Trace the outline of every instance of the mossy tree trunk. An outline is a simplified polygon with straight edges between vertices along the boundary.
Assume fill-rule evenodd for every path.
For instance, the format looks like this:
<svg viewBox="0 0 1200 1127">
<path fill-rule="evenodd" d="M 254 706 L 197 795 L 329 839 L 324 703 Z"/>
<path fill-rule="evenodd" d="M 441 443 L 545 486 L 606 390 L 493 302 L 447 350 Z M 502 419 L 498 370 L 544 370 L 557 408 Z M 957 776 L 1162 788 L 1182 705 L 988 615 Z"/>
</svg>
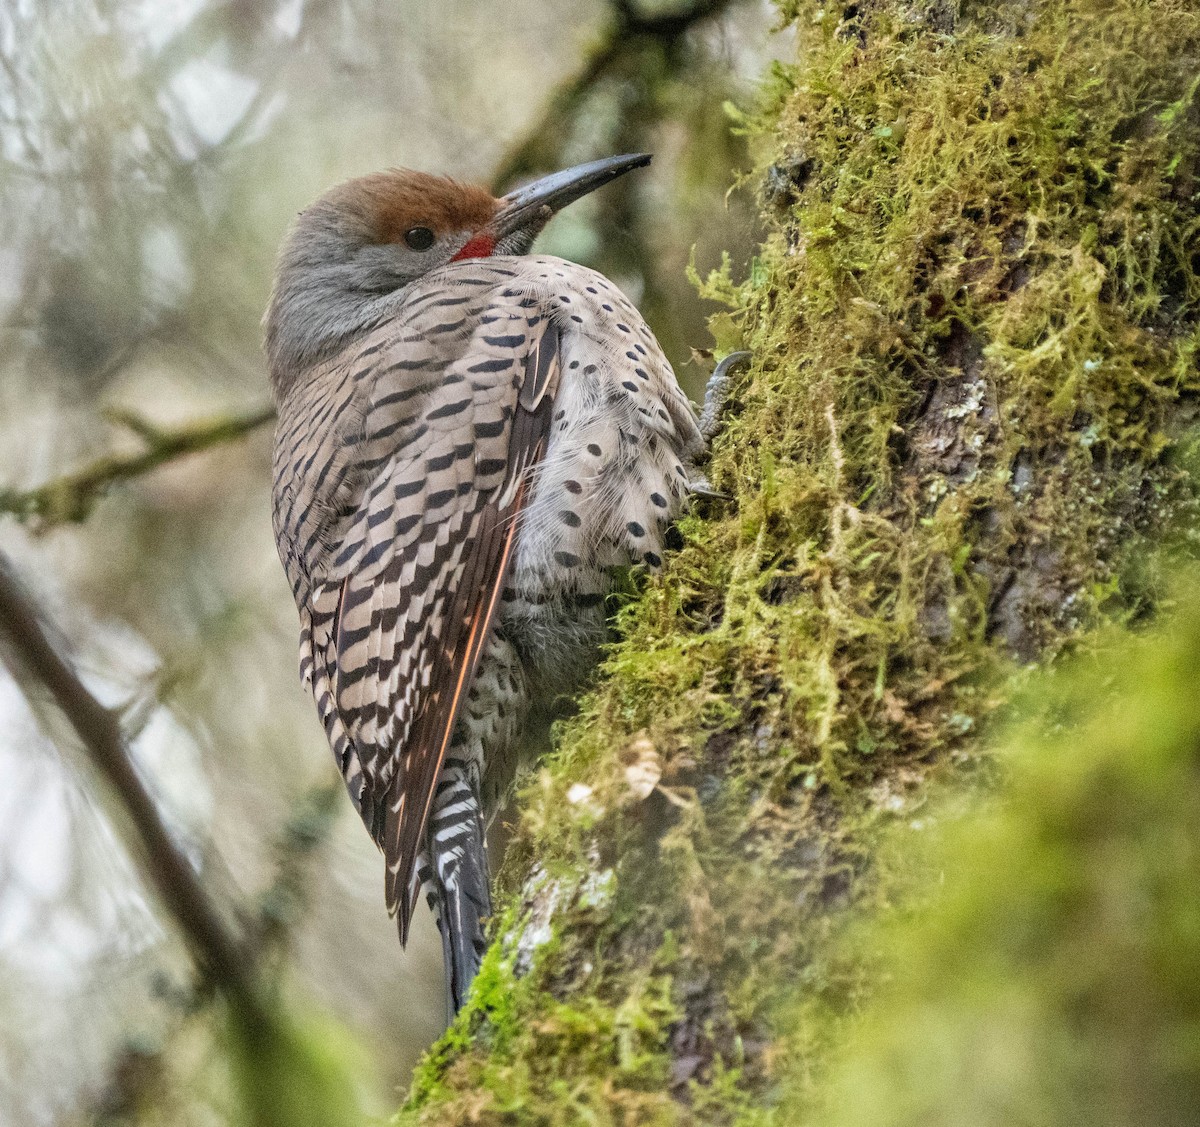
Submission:
<svg viewBox="0 0 1200 1127">
<path fill-rule="evenodd" d="M 1107 619 L 1147 614 L 1159 593 L 1153 551 L 1192 509 L 1193 485 L 1176 455 L 1193 415 L 1200 336 L 1200 12 L 1187 0 L 871 0 L 853 5 L 783 0 L 783 16 L 799 27 L 799 61 L 779 68 L 745 127 L 755 135 L 768 236 L 746 282 L 715 275 L 702 288 L 729 306 L 712 321 L 719 348 L 753 352 L 714 450 L 709 477 L 734 499 L 688 516 L 668 570 L 619 612 L 619 642 L 553 756 L 527 787 L 502 879 L 506 906 L 472 1003 L 420 1069 L 401 1123 L 607 1124 L 769 1122 L 780 1084 L 804 1085 L 820 1071 L 825 1025 L 778 1021 L 796 1003 L 849 1014 L 872 982 L 838 944 L 849 909 L 869 912 L 883 887 L 872 845 L 879 825 L 919 803 L 932 777 L 971 772 L 990 722 L 1028 662 L 1045 662 Z"/>
</svg>

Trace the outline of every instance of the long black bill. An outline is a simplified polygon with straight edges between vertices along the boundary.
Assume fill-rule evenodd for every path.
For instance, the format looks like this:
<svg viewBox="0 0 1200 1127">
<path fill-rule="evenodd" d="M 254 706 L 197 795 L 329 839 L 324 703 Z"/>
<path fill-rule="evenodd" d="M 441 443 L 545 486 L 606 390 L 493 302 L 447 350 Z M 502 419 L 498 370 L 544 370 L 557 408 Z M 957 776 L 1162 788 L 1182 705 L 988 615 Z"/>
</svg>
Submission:
<svg viewBox="0 0 1200 1127">
<path fill-rule="evenodd" d="M 632 170 L 650 165 L 651 154 L 627 154 L 585 163 L 544 177 L 513 191 L 502 198 L 503 205 L 490 224 L 498 242 L 519 232 L 532 239 L 555 213 L 574 201 Z"/>
</svg>

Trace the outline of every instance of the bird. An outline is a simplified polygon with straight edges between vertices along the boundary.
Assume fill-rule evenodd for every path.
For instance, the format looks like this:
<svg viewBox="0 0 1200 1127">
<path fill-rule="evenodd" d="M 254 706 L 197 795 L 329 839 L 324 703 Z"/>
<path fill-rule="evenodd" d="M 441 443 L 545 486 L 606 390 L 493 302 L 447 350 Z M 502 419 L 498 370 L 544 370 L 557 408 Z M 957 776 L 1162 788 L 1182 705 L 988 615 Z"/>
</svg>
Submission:
<svg viewBox="0 0 1200 1127">
<path fill-rule="evenodd" d="M 266 360 L 277 409 L 271 506 L 278 550 L 300 614 L 300 679 L 310 690 L 351 799 L 384 857 L 386 903 L 404 945 L 423 888 L 442 935 L 449 1013 L 462 1008 L 485 951 L 492 904 L 486 839 L 488 824 L 507 794 L 529 732 L 585 679 L 606 636 L 605 600 L 618 567 L 661 568 L 666 532 L 694 490 L 706 490 L 700 469 L 719 404 L 707 400 L 701 416 L 687 399 L 655 337 L 631 301 L 605 276 L 562 258 L 531 252 L 535 238 L 561 208 L 650 161 L 648 154 L 627 154 L 576 165 L 496 198 L 484 188 L 420 171 L 392 169 L 341 182 L 300 213 L 284 239 L 264 323 Z M 712 382 L 728 382 L 728 361 Z"/>
</svg>

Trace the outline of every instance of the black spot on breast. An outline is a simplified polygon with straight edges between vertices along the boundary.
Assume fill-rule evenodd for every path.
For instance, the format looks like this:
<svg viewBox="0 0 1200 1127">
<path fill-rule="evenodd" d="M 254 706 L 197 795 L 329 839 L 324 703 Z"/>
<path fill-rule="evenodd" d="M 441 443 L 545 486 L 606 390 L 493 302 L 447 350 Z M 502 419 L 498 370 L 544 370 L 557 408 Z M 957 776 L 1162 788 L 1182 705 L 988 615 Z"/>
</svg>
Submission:
<svg viewBox="0 0 1200 1127">
<path fill-rule="evenodd" d="M 653 492 L 650 496 L 651 502 L 657 507 L 662 508 L 666 508 L 668 503 L 661 493 Z"/>
<path fill-rule="evenodd" d="M 573 568 L 579 565 L 580 561 L 579 557 L 571 553 L 564 551 L 556 551 L 554 554 L 555 561 L 565 568 Z"/>
<path fill-rule="evenodd" d="M 631 392 L 636 393 L 638 389 L 637 385 L 632 381 L 622 381 L 622 386 L 627 390 Z"/>
<path fill-rule="evenodd" d="M 582 486 L 578 481 L 571 479 L 564 481 L 564 488 L 570 493 L 578 495 L 582 493 Z"/>
<path fill-rule="evenodd" d="M 587 447 L 588 453 L 596 457 L 602 456 L 602 449 L 598 444 L 590 443 Z"/>
<path fill-rule="evenodd" d="M 645 535 L 645 529 L 641 524 L 635 521 L 632 521 L 627 524 L 627 528 L 630 534 L 635 537 L 641 537 Z"/>
<path fill-rule="evenodd" d="M 567 509 L 563 509 L 558 512 L 559 519 L 567 526 L 573 528 L 578 528 L 581 523 L 581 518 L 574 512 Z"/>
<path fill-rule="evenodd" d="M 661 557 L 653 552 L 646 552 L 643 557 L 646 563 L 653 567 L 660 567 L 662 562 Z"/>
</svg>

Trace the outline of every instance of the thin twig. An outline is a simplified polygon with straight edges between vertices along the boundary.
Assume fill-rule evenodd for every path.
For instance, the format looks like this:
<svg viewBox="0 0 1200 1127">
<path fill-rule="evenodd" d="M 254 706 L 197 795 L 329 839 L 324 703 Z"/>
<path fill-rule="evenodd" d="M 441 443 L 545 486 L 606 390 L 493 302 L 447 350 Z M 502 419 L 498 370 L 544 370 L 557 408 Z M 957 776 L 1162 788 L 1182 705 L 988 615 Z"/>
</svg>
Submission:
<svg viewBox="0 0 1200 1127">
<path fill-rule="evenodd" d="M 62 523 L 83 521 L 96 503 L 113 485 L 135 478 L 177 458 L 240 438 L 274 419 L 274 409 L 264 407 L 246 414 L 225 416 L 172 428 L 155 428 L 139 420 L 136 426 L 130 418 L 120 420 L 138 435 L 147 446 L 143 451 L 130 455 L 107 455 L 79 470 L 62 476 L 32 490 L 0 489 L 0 513 L 13 513 L 20 521 L 33 523 L 39 529 Z"/>
</svg>

